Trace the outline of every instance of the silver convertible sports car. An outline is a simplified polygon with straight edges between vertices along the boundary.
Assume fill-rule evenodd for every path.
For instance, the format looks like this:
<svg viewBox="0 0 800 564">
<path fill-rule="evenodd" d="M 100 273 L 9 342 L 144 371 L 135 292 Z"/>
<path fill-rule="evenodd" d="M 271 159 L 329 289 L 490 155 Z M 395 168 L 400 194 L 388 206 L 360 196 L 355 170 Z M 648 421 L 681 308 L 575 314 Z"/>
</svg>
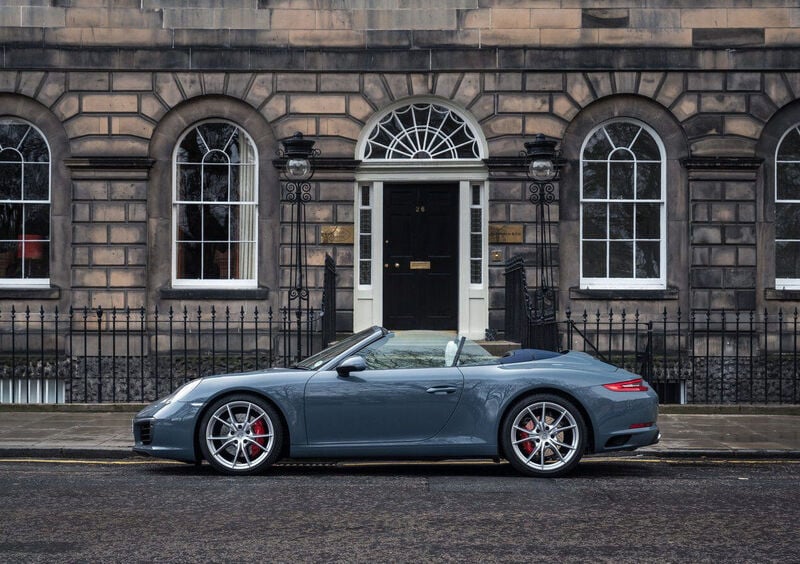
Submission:
<svg viewBox="0 0 800 564">
<path fill-rule="evenodd" d="M 391 332 L 375 326 L 344 339 L 290 368 L 197 378 L 139 412 L 134 418 L 135 452 L 194 463 L 205 460 L 222 473 L 240 475 L 261 472 L 282 457 L 328 459 L 368 458 L 411 459 L 432 458 L 505 458 L 522 474 L 543 477 L 563 475 L 576 467 L 583 454 L 635 449 L 658 442 L 657 395 L 640 377 L 579 352 L 560 353 L 521 349 L 498 359 L 476 343 L 447 333 L 426 331 Z"/>
</svg>

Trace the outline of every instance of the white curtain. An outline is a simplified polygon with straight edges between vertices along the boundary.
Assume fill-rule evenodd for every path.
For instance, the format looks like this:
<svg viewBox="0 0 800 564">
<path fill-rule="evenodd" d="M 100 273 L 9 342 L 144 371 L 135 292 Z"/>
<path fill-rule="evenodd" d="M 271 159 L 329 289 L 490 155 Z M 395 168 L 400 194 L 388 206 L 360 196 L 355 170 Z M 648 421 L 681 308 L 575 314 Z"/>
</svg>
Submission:
<svg viewBox="0 0 800 564">
<path fill-rule="evenodd" d="M 257 204 L 256 151 L 250 139 L 242 131 L 240 135 L 240 191 L 239 244 L 239 266 L 238 279 L 253 280 L 255 276 L 256 256 Z M 233 277 L 238 273 L 232 273 Z"/>
</svg>

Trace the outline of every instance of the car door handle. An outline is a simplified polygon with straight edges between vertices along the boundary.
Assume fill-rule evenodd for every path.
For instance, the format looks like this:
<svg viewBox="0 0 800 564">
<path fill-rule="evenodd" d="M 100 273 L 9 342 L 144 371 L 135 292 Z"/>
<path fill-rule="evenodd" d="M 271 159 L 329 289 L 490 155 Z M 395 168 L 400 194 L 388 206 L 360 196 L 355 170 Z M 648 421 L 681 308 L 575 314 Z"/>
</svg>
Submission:
<svg viewBox="0 0 800 564">
<path fill-rule="evenodd" d="M 457 390 L 457 388 L 452 386 L 433 386 L 426 390 L 427 393 L 436 394 L 442 394 L 440 395 L 455 393 Z"/>
</svg>

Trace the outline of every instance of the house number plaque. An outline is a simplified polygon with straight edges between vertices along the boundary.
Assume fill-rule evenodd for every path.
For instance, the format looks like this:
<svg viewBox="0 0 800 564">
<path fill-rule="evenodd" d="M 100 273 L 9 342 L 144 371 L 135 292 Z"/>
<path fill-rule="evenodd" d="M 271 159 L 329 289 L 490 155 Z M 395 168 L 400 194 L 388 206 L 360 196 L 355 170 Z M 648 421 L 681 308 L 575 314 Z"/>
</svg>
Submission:
<svg viewBox="0 0 800 564">
<path fill-rule="evenodd" d="M 489 243 L 492 244 L 515 243 L 523 243 L 523 224 L 501 224 L 493 223 L 489 225 Z"/>
<path fill-rule="evenodd" d="M 328 225 L 321 227 L 321 240 L 322 244 L 353 244 L 354 240 L 354 227 L 351 225 Z"/>
</svg>

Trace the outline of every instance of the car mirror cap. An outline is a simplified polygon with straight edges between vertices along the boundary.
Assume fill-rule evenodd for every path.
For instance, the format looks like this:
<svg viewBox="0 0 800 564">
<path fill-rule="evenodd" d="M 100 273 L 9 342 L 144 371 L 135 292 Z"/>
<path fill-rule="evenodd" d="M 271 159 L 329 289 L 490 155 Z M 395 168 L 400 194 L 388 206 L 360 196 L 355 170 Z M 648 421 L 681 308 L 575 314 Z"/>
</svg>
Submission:
<svg viewBox="0 0 800 564">
<path fill-rule="evenodd" d="M 346 377 L 352 372 L 361 371 L 366 370 L 366 363 L 363 357 L 355 355 L 346 359 L 336 368 L 338 375 Z"/>
</svg>

